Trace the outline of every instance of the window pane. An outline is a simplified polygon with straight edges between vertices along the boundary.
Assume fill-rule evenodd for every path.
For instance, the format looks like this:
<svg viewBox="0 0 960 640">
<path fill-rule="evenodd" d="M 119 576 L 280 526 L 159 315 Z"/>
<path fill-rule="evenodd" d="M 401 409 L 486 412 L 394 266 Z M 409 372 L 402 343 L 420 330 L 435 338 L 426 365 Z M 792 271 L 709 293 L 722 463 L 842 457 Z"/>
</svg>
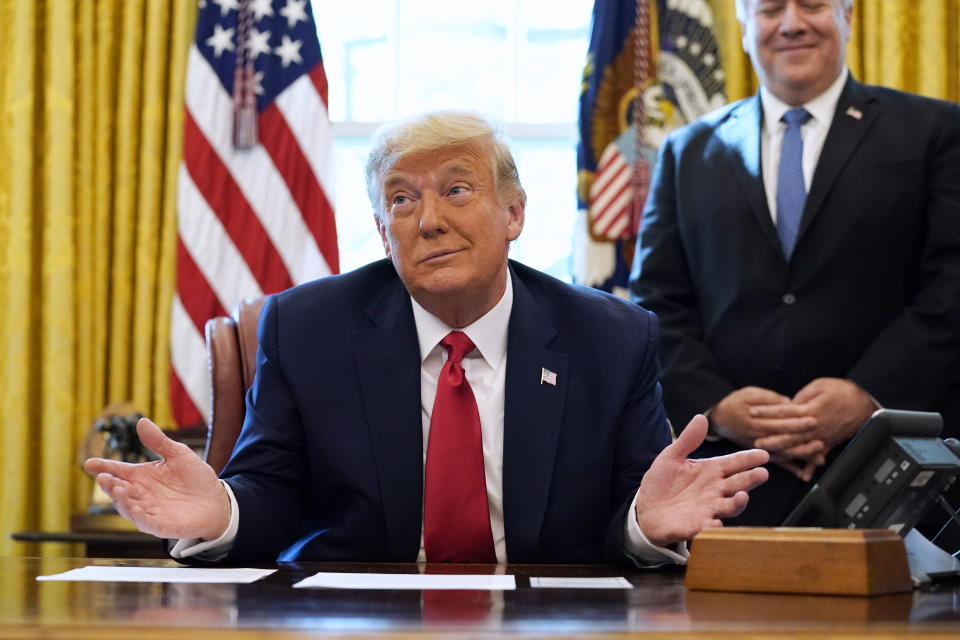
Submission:
<svg viewBox="0 0 960 640">
<path fill-rule="evenodd" d="M 514 259 L 564 280 L 570 281 L 570 254 L 573 235 L 573 226 L 576 216 L 576 158 L 574 145 L 570 140 L 512 139 L 511 146 L 522 183 L 527 194 L 527 203 L 524 228 L 520 236 L 513 244 L 510 255 Z"/>
<path fill-rule="evenodd" d="M 379 121 L 393 119 L 395 111 L 394 98 L 395 92 L 393 60 L 394 44 L 392 38 L 395 22 L 394 16 L 395 0 L 362 0 L 355 2 L 314 2 L 313 6 L 329 87 L 329 112 L 333 121 Z"/>
<path fill-rule="evenodd" d="M 435 0 L 407 0 L 399 4 L 397 43 L 399 48 L 398 107 L 400 115 L 444 108 L 468 108 L 502 119 L 508 118 L 509 83 L 512 54 L 508 37 L 512 0 L 487 0 L 483 2 L 450 1 L 439 3 Z"/>
<path fill-rule="evenodd" d="M 517 58 L 518 62 L 517 94 L 515 120 L 521 122 L 575 122 L 577 118 L 579 87 L 588 46 L 592 6 L 592 0 L 568 0 L 561 2 L 542 0 L 521 0 L 518 5 L 522 35 L 518 42 Z"/>
<path fill-rule="evenodd" d="M 340 258 L 340 271 L 345 272 L 385 256 L 384 251 L 374 222 L 373 211 L 366 193 L 363 172 L 369 150 L 369 139 L 365 137 L 341 137 L 337 138 L 334 150 L 334 159 L 337 170 L 336 185 L 336 201 L 335 210 Z"/>
<path fill-rule="evenodd" d="M 347 83 L 344 88 L 345 110 L 345 120 L 364 121 L 380 121 L 392 119 L 396 111 L 395 94 L 393 88 L 394 83 L 401 80 L 394 77 L 393 68 L 388 62 L 393 59 L 391 43 L 385 37 L 363 42 L 347 42 L 348 57 L 346 61 Z"/>
</svg>

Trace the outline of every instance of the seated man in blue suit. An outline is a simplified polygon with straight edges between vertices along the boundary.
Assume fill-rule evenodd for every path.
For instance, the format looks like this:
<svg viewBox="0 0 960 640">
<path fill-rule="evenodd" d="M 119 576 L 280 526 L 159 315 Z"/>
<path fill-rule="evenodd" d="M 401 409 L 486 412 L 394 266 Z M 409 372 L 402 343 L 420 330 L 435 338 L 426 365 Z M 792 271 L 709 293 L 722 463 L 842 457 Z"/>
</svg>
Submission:
<svg viewBox="0 0 960 640">
<path fill-rule="evenodd" d="M 247 400 L 245 425 L 221 480 L 185 446 L 169 440 L 148 420 L 137 425 L 141 440 L 165 460 L 137 465 L 91 458 L 86 465 L 123 514 L 145 532 L 179 541 L 170 552 L 175 558 L 237 562 L 301 559 L 351 561 L 621 562 L 649 565 L 684 560 L 683 540 L 744 510 L 748 491 L 766 480 L 766 452 L 755 450 L 709 460 L 686 460 L 706 434 L 707 420 L 698 415 L 673 444 L 661 402 L 657 358 L 658 325 L 653 314 L 601 292 L 571 286 L 507 259 L 509 243 L 521 233 L 526 200 L 512 157 L 500 133 L 484 119 L 468 114 L 437 112 L 387 127 L 375 140 L 367 169 L 368 190 L 387 257 L 353 272 L 309 283 L 268 298 L 260 319 L 257 373 Z"/>
</svg>

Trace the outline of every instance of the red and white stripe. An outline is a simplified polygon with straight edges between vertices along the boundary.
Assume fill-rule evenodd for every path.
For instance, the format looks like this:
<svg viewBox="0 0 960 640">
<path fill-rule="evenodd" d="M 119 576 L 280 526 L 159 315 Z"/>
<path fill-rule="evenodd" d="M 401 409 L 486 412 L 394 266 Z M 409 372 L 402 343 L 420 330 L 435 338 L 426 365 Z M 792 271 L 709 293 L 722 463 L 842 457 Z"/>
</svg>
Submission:
<svg viewBox="0 0 960 640">
<path fill-rule="evenodd" d="M 611 240 L 617 240 L 630 236 L 633 232 L 631 218 L 633 193 L 632 184 L 632 167 L 623 156 L 615 143 L 611 143 L 603 152 L 590 192 L 589 215 L 594 235 Z"/>
<path fill-rule="evenodd" d="M 193 44 L 189 54 L 185 95 L 186 107 L 183 158 L 179 174 L 178 215 L 177 293 L 173 302 L 171 337 L 171 402 L 174 418 L 179 425 L 200 424 L 209 416 L 210 396 L 203 328 L 208 318 L 226 314 L 240 299 L 271 293 L 339 271 L 333 206 L 332 146 L 333 134 L 327 113 L 327 85 L 322 63 L 287 87 L 258 117 L 259 144 L 247 150 L 233 149 L 233 101 L 206 60 Z"/>
</svg>

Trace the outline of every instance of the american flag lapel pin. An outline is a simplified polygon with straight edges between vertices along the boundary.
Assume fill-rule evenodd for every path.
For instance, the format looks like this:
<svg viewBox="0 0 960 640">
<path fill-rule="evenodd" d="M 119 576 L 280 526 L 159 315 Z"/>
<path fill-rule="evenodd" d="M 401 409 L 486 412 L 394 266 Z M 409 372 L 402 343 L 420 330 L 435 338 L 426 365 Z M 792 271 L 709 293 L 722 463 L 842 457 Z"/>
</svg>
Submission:
<svg viewBox="0 0 960 640">
<path fill-rule="evenodd" d="M 851 117 L 859 121 L 862 119 L 863 115 L 862 111 L 851 105 L 848 108 L 845 113 L 846 115 Z"/>
<path fill-rule="evenodd" d="M 541 374 L 540 383 L 541 385 L 545 383 L 555 387 L 557 383 L 557 373 L 546 368 L 541 368 Z"/>
</svg>

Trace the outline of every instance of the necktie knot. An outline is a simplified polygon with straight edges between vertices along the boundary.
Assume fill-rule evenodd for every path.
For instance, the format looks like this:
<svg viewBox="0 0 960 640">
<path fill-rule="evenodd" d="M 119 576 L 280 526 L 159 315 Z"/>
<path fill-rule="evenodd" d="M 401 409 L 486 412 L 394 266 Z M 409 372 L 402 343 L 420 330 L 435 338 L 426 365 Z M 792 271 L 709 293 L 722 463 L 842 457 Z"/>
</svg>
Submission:
<svg viewBox="0 0 960 640">
<path fill-rule="evenodd" d="M 802 126 L 804 124 L 813 116 L 805 109 L 800 107 L 786 111 L 781 119 L 787 124 L 789 128 Z"/>
<path fill-rule="evenodd" d="M 455 364 L 459 364 L 464 356 L 474 350 L 475 345 L 466 334 L 460 331 L 452 331 L 439 342 L 448 352 L 448 360 Z"/>
</svg>

